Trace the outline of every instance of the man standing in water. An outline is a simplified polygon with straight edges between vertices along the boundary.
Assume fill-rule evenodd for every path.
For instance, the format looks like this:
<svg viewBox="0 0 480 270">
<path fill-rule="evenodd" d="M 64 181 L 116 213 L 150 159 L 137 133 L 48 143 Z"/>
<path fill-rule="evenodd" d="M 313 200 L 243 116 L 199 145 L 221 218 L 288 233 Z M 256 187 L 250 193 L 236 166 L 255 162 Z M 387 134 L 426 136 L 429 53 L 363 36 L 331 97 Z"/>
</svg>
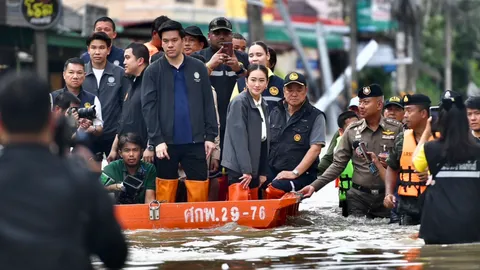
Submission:
<svg viewBox="0 0 480 270">
<path fill-rule="evenodd" d="M 386 150 L 390 150 L 394 145 L 394 139 L 398 133 L 402 132 L 402 123 L 392 119 L 387 119 L 382 116 L 383 104 L 383 92 L 379 85 L 375 84 L 358 90 L 358 96 L 360 100 L 359 109 L 359 116 L 363 119 L 350 125 L 345 132 L 341 139 L 332 164 L 320 177 L 310 185 L 299 191 L 306 196 L 309 196 L 340 176 L 350 160 L 352 160 L 354 171 L 352 179 L 352 188 L 347 191 L 347 200 L 348 214 L 355 216 L 367 216 L 368 218 L 381 217 L 388 217 L 390 214 L 389 210 L 383 206 L 383 200 L 385 193 L 385 187 L 383 182 L 379 175 L 380 168 L 375 167 L 373 160 L 371 162 L 366 159 L 362 153 L 361 149 L 366 148 L 368 158 L 375 157 Z"/>
<path fill-rule="evenodd" d="M 420 173 L 415 172 L 413 168 L 412 155 L 421 137 L 426 126 L 429 115 L 429 109 L 431 102 L 430 98 L 421 94 L 407 95 L 403 98 L 403 105 L 405 109 L 405 121 L 408 129 L 398 136 L 395 141 L 395 146 L 392 150 L 387 160 L 387 167 L 385 183 L 386 187 L 386 195 L 384 199 L 384 205 L 388 208 L 393 208 L 395 204 L 395 199 L 394 190 L 398 187 L 398 200 L 397 213 L 399 216 L 400 225 L 416 225 L 420 223 L 420 217 L 421 211 L 418 200 L 419 197 L 426 187 L 425 184 L 428 176 L 428 172 Z M 400 177 L 400 186 L 397 185 L 397 178 Z"/>
</svg>

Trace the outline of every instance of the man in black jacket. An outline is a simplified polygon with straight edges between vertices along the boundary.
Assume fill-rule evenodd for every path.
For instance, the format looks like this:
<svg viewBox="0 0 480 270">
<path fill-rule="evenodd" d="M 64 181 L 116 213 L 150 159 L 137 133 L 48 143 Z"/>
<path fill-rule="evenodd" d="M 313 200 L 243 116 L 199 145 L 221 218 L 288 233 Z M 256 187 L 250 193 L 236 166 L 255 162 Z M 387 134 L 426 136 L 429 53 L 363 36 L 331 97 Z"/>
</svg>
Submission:
<svg viewBox="0 0 480 270">
<path fill-rule="evenodd" d="M 149 64 L 149 51 L 147 47 L 140 43 L 132 43 L 125 48 L 124 59 L 125 73 L 132 77 L 131 87 L 127 91 L 125 97 L 119 124 L 119 127 L 109 155 L 106 160 L 110 162 L 118 158 L 118 137 L 123 134 L 132 133 L 139 135 L 142 141 L 142 146 L 145 150 L 143 154 L 143 160 L 147 162 L 153 163 L 154 147 L 147 147 L 147 141 L 148 139 L 146 126 L 143 118 L 141 102 L 141 88 L 144 72 Z"/>
<path fill-rule="evenodd" d="M 78 155 L 68 160 L 51 152 L 50 147 L 53 142 L 53 133 L 51 129 L 55 120 L 50 110 L 49 85 L 35 75 L 10 73 L 3 76 L 0 85 L 0 125 L 2 141 L 4 148 L 0 155 L 0 188 L 2 192 L 0 199 L 0 237 L 2 244 L 0 248 L 0 265 L 10 269 L 47 269 L 51 270 L 76 269 L 92 269 L 90 255 L 97 255 L 103 262 L 107 268 L 121 268 L 124 264 L 127 254 L 127 247 L 119 225 L 114 217 L 112 201 L 99 181 L 100 171 L 91 172 Z"/>
<path fill-rule="evenodd" d="M 145 71 L 142 84 L 142 107 L 150 144 L 155 147 L 156 157 L 157 177 L 163 180 L 157 183 L 157 200 L 168 200 L 171 194 L 176 192 L 178 181 L 178 164 L 180 163 L 186 174 L 187 200 L 191 202 L 196 201 L 208 201 L 207 159 L 215 147 L 214 140 L 218 133 L 218 128 L 211 86 L 206 67 L 199 61 L 183 54 L 185 32 L 181 24 L 172 20 L 164 23 L 159 31 L 165 56 L 151 64 Z M 158 198 L 162 191 L 166 198 Z"/>
</svg>

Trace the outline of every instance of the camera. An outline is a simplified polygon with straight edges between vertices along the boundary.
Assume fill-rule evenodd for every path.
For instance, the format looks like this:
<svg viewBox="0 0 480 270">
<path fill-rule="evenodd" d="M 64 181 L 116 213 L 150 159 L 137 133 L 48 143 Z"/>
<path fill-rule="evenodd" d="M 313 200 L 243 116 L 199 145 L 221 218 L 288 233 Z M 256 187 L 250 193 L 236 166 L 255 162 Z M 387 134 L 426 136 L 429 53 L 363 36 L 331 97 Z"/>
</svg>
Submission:
<svg viewBox="0 0 480 270">
<path fill-rule="evenodd" d="M 93 107 L 86 108 L 82 108 L 74 107 L 69 108 L 68 113 L 70 115 L 77 111 L 79 118 L 85 118 L 91 120 L 92 120 L 96 118 L 96 114 L 95 105 L 91 106 Z"/>
</svg>

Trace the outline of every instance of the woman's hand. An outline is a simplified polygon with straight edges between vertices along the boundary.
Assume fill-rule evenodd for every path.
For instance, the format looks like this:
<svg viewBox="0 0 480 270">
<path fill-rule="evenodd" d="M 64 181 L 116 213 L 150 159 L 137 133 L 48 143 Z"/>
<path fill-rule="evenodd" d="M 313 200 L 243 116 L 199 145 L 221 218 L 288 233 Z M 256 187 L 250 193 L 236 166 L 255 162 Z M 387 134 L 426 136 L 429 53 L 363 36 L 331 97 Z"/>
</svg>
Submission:
<svg viewBox="0 0 480 270">
<path fill-rule="evenodd" d="M 248 189 L 249 187 L 250 181 L 251 183 L 252 178 L 251 174 L 243 174 L 242 177 L 241 177 L 238 179 L 242 181 L 240 183 L 244 189 Z"/>
<path fill-rule="evenodd" d="M 432 132 L 431 127 L 432 117 L 430 116 L 427 121 L 427 123 L 423 133 L 422 136 L 426 136 L 424 137 L 429 138 L 432 136 Z"/>
</svg>

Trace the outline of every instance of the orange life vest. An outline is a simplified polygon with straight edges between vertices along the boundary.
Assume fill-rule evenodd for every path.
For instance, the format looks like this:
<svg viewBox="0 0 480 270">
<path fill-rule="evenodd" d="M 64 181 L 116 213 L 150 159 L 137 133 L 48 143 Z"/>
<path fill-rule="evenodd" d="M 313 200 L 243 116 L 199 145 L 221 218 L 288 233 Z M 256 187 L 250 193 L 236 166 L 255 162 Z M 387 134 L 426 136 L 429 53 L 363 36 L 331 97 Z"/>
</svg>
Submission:
<svg viewBox="0 0 480 270">
<path fill-rule="evenodd" d="M 398 194 L 404 196 L 410 196 L 417 197 L 426 190 L 425 182 L 420 182 L 419 178 L 415 172 L 412 159 L 413 158 L 413 154 L 417 146 L 414 135 L 413 130 L 409 129 L 404 131 L 404 137 L 402 153 L 400 160 L 400 185 L 398 189 Z M 429 138 L 429 142 L 434 139 L 433 136 Z"/>
</svg>

